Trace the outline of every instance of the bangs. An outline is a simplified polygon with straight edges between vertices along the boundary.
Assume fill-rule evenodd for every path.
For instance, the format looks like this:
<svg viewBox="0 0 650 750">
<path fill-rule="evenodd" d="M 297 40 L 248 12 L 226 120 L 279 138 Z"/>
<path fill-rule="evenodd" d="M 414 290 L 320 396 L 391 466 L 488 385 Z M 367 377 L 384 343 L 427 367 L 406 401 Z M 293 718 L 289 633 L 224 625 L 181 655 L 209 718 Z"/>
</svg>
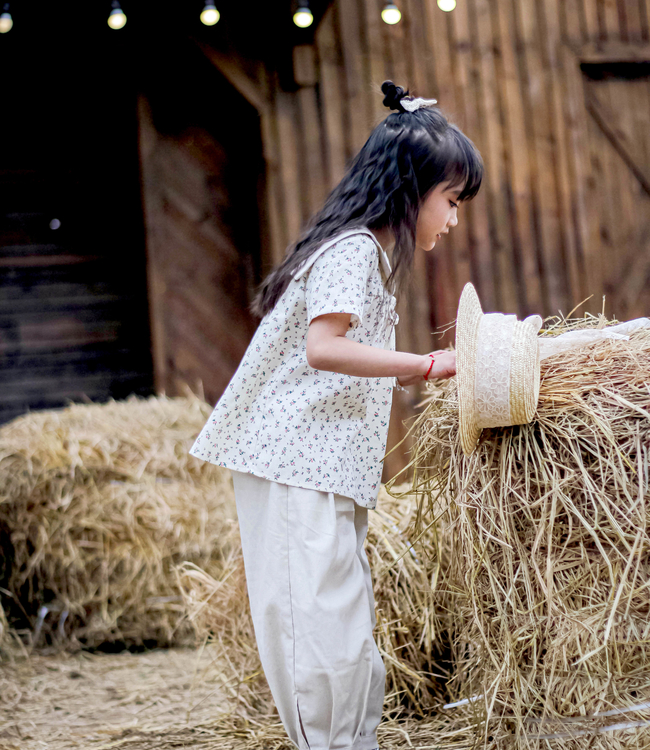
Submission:
<svg viewBox="0 0 650 750">
<path fill-rule="evenodd" d="M 462 186 L 462 191 L 458 198 L 459 202 L 473 199 L 480 189 L 484 168 L 481 156 L 471 140 L 464 135 L 459 129 L 451 125 L 446 133 L 444 182 L 449 182 L 450 187 Z"/>
</svg>

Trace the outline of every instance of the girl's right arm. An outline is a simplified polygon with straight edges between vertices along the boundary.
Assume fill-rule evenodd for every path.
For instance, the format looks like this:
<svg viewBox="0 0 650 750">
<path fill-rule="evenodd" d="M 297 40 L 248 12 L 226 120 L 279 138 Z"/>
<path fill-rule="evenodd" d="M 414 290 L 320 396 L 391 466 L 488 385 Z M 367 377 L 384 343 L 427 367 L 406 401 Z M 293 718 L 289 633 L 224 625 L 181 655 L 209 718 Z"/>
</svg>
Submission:
<svg viewBox="0 0 650 750">
<path fill-rule="evenodd" d="M 306 346 L 306 354 L 308 363 L 312 368 L 360 377 L 397 377 L 401 385 L 406 386 L 422 380 L 429 369 L 431 362 L 429 355 L 420 355 L 404 352 L 394 351 L 355 342 L 346 337 L 351 317 L 350 313 L 329 313 L 313 319 L 308 330 Z M 452 377 L 456 373 L 455 352 L 445 351 L 432 352 L 435 356 L 435 362 L 429 374 L 428 379 Z"/>
</svg>

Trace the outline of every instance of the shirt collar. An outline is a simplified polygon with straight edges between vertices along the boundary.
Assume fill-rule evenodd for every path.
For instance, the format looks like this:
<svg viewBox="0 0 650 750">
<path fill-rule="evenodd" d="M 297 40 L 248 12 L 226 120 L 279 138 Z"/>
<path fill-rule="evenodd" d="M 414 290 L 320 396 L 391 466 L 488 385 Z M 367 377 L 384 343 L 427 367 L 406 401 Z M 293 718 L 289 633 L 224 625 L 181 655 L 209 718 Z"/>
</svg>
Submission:
<svg viewBox="0 0 650 750">
<path fill-rule="evenodd" d="M 311 266 L 323 251 L 332 244 L 342 238 L 356 234 L 363 233 L 369 235 L 374 241 L 378 249 L 381 267 L 387 280 L 392 270 L 387 253 L 382 247 L 372 231 L 366 227 L 359 227 L 359 228 L 346 231 L 332 238 L 325 243 L 312 254 L 293 275 L 294 280 L 299 279 Z"/>
</svg>

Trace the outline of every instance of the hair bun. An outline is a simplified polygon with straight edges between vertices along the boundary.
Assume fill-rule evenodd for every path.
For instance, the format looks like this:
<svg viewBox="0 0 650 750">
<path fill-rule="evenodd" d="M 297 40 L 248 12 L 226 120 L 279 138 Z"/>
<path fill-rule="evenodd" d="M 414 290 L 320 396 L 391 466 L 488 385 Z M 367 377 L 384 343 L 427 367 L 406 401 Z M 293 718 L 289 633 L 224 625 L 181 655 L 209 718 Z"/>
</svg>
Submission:
<svg viewBox="0 0 650 750">
<path fill-rule="evenodd" d="M 405 112 L 405 110 L 401 104 L 401 99 L 408 95 L 408 91 L 405 91 L 402 87 L 398 86 L 388 79 L 382 83 L 381 89 L 384 94 L 383 105 L 392 110 L 396 110 L 401 112 Z"/>
</svg>

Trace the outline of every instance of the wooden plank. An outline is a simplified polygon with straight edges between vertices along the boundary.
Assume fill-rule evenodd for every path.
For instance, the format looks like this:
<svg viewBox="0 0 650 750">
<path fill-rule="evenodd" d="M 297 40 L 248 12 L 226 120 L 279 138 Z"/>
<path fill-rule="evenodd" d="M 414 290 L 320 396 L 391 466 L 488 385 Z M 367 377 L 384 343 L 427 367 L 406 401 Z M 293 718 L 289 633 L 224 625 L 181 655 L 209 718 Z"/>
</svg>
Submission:
<svg viewBox="0 0 650 750">
<path fill-rule="evenodd" d="M 304 87 L 314 86 L 318 81 L 318 76 L 316 67 L 315 50 L 313 45 L 309 44 L 301 44 L 295 46 L 292 51 L 294 80 L 299 86 Z"/>
<path fill-rule="evenodd" d="M 481 123 L 483 136 L 481 149 L 485 164 L 485 174 L 481 190 L 485 198 L 489 220 L 491 254 L 493 259 L 492 271 L 494 283 L 492 309 L 510 313 L 516 312 L 517 308 L 514 268 L 508 225 L 509 221 L 507 199 L 503 186 L 508 179 L 503 153 L 503 137 L 498 84 L 496 78 L 495 57 L 500 51 L 495 40 L 489 0 L 475 0 L 476 18 L 475 36 L 479 58 L 480 74 L 480 94 L 477 106 L 477 115 Z"/>
<path fill-rule="evenodd" d="M 588 110 L 605 136 L 636 177 L 646 193 L 650 194 L 650 169 L 643 164 L 638 154 L 638 147 L 627 135 L 618 123 L 618 115 L 602 99 L 594 90 L 593 86 L 588 86 L 586 90 L 586 104 Z"/>
<path fill-rule="evenodd" d="M 616 290 L 617 306 L 623 319 L 629 319 L 635 302 L 644 286 L 647 274 L 646 267 L 650 268 L 650 254 L 648 250 L 647 238 L 650 227 L 650 196 L 644 193 L 636 179 L 624 168 L 619 171 L 619 183 L 618 198 L 620 209 L 617 219 L 618 233 L 616 267 L 613 271 L 612 285 Z M 647 132 L 639 134 L 635 131 L 634 111 L 647 96 L 647 80 L 627 81 L 614 79 L 606 83 L 609 94 L 609 103 L 611 110 L 617 114 L 618 118 L 616 125 L 636 147 L 637 158 L 643 159 L 644 155 L 641 144 L 647 145 L 649 139 Z M 648 165 L 647 161 L 640 163 Z"/>
<path fill-rule="evenodd" d="M 571 234 L 567 241 L 567 263 L 569 303 L 572 308 L 592 293 L 587 290 L 587 278 L 585 266 L 585 246 L 589 241 L 587 212 L 585 194 L 585 163 L 588 157 L 588 137 L 584 121 L 582 76 L 577 58 L 566 46 L 561 46 L 559 53 L 559 67 L 555 92 L 556 130 L 562 138 L 561 142 L 562 154 L 560 161 L 562 172 L 562 188 L 560 201 L 563 205 L 563 230 Z"/>
<path fill-rule="evenodd" d="M 462 129 L 471 138 L 475 131 L 474 108 L 469 100 L 469 90 L 472 42 L 469 31 L 468 7 L 466 2 L 458 4 L 453 12 L 447 14 L 450 37 L 450 49 L 454 82 L 457 94 L 456 98 L 458 109 L 461 114 Z M 453 229 L 454 239 L 457 243 L 455 256 L 456 262 L 456 274 L 459 294 L 466 283 L 473 279 L 477 284 L 480 295 L 482 279 L 478 277 L 475 255 L 476 243 L 472 230 L 471 208 L 465 205 L 459 212 L 459 225 Z"/>
<path fill-rule="evenodd" d="M 283 157 L 279 123 L 277 95 L 280 89 L 277 72 L 271 72 L 269 76 L 271 96 L 268 117 L 265 121 L 269 146 L 273 156 L 272 179 L 267 183 L 270 191 L 273 184 L 273 200 L 270 209 L 275 215 L 277 227 L 279 246 L 279 251 L 274 262 L 279 263 L 285 256 L 286 251 L 294 238 L 290 233 L 289 216 L 283 170 Z"/>
<path fill-rule="evenodd" d="M 617 0 L 598 0 L 602 4 L 600 32 L 603 40 L 609 40 L 614 41 L 621 40 L 621 31 Z"/>
<path fill-rule="evenodd" d="M 517 35 L 518 61 L 521 85 L 520 94 L 522 99 L 529 157 L 530 205 L 532 211 L 534 244 L 528 250 L 535 268 L 531 272 L 537 274 L 541 285 L 543 314 L 556 313 L 561 303 L 553 286 L 556 276 L 551 260 L 548 256 L 551 249 L 555 249 L 557 240 L 557 207 L 555 203 L 553 172 L 552 167 L 554 157 L 550 142 L 546 76 L 543 70 L 542 53 L 538 40 L 545 32 L 537 27 L 539 22 L 532 0 L 522 0 L 513 4 Z"/>
<path fill-rule="evenodd" d="M 422 82 L 417 85 L 423 85 L 426 98 L 438 98 L 438 92 L 436 82 L 435 57 L 432 43 L 428 36 L 428 14 L 426 8 L 427 0 L 411 0 L 411 6 L 413 10 L 415 20 L 413 34 L 415 49 L 416 61 L 422 72 Z"/>
<path fill-rule="evenodd" d="M 517 275 L 518 311 L 520 315 L 538 313 L 543 307 L 540 281 L 534 256 L 526 250 L 534 246 L 535 240 L 531 217 L 530 168 L 523 103 L 521 95 L 522 84 L 515 54 L 517 47 L 517 37 L 514 26 L 515 20 L 512 5 L 504 0 L 492 0 L 493 18 L 497 26 L 501 55 L 498 61 L 498 77 L 504 120 L 504 150 L 510 180 L 506 188 L 509 192 L 511 230 L 514 262 Z"/>
<path fill-rule="evenodd" d="M 260 124 L 264 151 L 265 169 L 265 194 L 263 199 L 266 209 L 269 231 L 269 260 L 263 265 L 263 275 L 267 274 L 273 266 L 278 264 L 282 261 L 287 243 L 283 225 L 283 199 L 279 159 L 277 151 L 277 141 L 273 126 L 274 120 L 274 113 L 271 105 L 260 118 Z"/>
<path fill-rule="evenodd" d="M 22 299 L 5 300 L 4 295 L 0 299 L 0 322 L 4 318 L 17 318 L 26 313 L 45 312 L 51 313 L 81 309 L 95 309 L 104 310 L 107 305 L 124 305 L 122 294 L 79 294 L 72 297 L 64 296 L 52 296 L 38 300 L 33 298 L 31 293 L 23 294 Z"/>
<path fill-rule="evenodd" d="M 620 253 L 618 246 L 620 204 L 620 189 L 621 161 L 615 150 L 611 148 L 603 136 L 603 131 L 599 127 L 594 146 L 599 152 L 598 163 L 600 170 L 600 185 L 607 187 L 600 190 L 600 216 L 602 285 L 601 294 L 606 296 L 606 313 L 608 317 L 619 314 L 616 303 L 616 289 L 613 282 Z M 600 89 L 598 102 L 608 101 L 608 91 L 606 86 Z M 590 89 L 597 84 L 589 83 L 586 89 L 586 102 L 590 101 L 592 93 Z M 593 124 L 598 125 L 593 117 Z"/>
<path fill-rule="evenodd" d="M 280 168 L 285 197 L 285 206 L 287 230 L 289 243 L 295 242 L 298 238 L 302 225 L 308 218 L 308 207 L 301 198 L 301 194 L 297 143 L 298 137 L 296 126 L 295 97 L 289 93 L 278 91 L 276 95 L 276 115 L 279 138 Z"/>
<path fill-rule="evenodd" d="M 588 64 L 623 63 L 650 62 L 650 45 L 643 43 L 636 43 L 632 42 L 626 43 L 617 41 L 598 44 L 590 43 L 583 46 L 579 49 L 578 54 L 581 63 Z"/>
<path fill-rule="evenodd" d="M 550 273 L 554 283 L 549 285 L 550 290 L 554 289 L 561 309 L 566 313 L 582 299 L 576 299 L 580 283 L 570 209 L 572 193 L 568 164 L 571 148 L 568 142 L 568 132 L 564 116 L 563 101 L 566 91 L 563 85 L 564 71 L 562 65 L 562 35 L 560 21 L 561 0 L 546 0 L 546 4 L 537 4 L 540 31 L 539 35 L 543 73 L 546 84 L 546 93 L 549 111 L 549 150 L 552 154 L 557 240 L 557 246 L 546 255 L 551 264 Z"/>
<path fill-rule="evenodd" d="M 650 0 L 638 0 L 639 4 L 639 14 L 642 33 L 641 37 L 643 41 L 650 41 Z"/>
<path fill-rule="evenodd" d="M 0 258 L 0 267 L 10 268 L 23 267 L 29 267 L 60 266 L 76 264 L 83 264 L 102 259 L 100 256 L 65 254 L 60 254 L 56 255 L 21 255 L 4 257 Z"/>
<path fill-rule="evenodd" d="M 478 116 L 484 83 L 481 78 L 481 56 L 479 48 L 477 12 L 475 0 L 470 0 L 455 17 L 456 23 L 459 69 L 465 92 L 464 103 L 466 128 L 465 133 L 476 145 L 480 152 L 485 152 L 486 144 L 485 122 Z M 491 250 L 488 208 L 485 189 L 474 200 L 459 209 L 459 221 L 465 221 L 467 228 L 466 232 L 472 275 L 484 305 L 489 309 L 495 309 L 496 295 L 493 262 Z"/>
<path fill-rule="evenodd" d="M 562 36 L 563 42 L 573 48 L 583 45 L 587 40 L 586 22 L 584 12 L 584 6 L 582 0 L 567 0 L 560 5 L 561 11 Z"/>
<path fill-rule="evenodd" d="M 602 148 L 602 135 L 584 106 L 584 93 L 581 88 L 582 100 L 575 107 L 579 116 L 584 114 L 584 130 L 587 136 L 583 143 L 585 154 L 585 163 L 576 162 L 578 167 L 583 167 L 583 182 L 585 209 L 584 213 L 586 224 L 584 238 L 584 258 L 586 293 L 583 299 L 592 294 L 594 296 L 581 310 L 597 313 L 601 308 L 601 299 L 603 291 L 603 259 L 605 251 L 601 227 L 602 214 L 601 210 L 602 194 L 600 187 L 603 183 L 604 177 L 602 163 L 603 159 Z"/>
<path fill-rule="evenodd" d="M 374 127 L 387 116 L 388 111 L 382 103 L 384 94 L 380 91 L 382 82 L 390 77 L 386 69 L 386 62 L 381 27 L 385 25 L 381 19 L 380 8 L 378 0 L 363 0 L 363 5 L 368 46 L 369 81 L 372 94 L 372 123 Z"/>
<path fill-rule="evenodd" d="M 336 5 L 339 20 L 338 31 L 341 41 L 344 69 L 344 80 L 345 84 L 344 97 L 348 112 L 350 128 L 350 145 L 351 153 L 355 154 L 365 142 L 369 134 L 369 128 L 373 116 L 369 110 L 369 95 L 363 75 L 363 64 L 361 42 L 360 20 L 358 10 L 357 3 L 352 0 L 338 0 Z"/>
<path fill-rule="evenodd" d="M 390 56 L 392 68 L 392 81 L 407 90 L 412 87 L 414 82 L 410 76 L 411 71 L 409 67 L 406 51 L 407 39 L 404 22 L 393 25 L 388 25 L 382 22 L 387 42 L 387 48 Z"/>
<path fill-rule="evenodd" d="M 458 107 L 456 103 L 456 91 L 454 83 L 449 42 L 447 14 L 439 9 L 435 3 L 425 1 L 424 8 L 427 39 L 432 51 L 434 82 L 433 98 L 438 99 L 438 105 L 452 122 L 458 119 Z"/>
<path fill-rule="evenodd" d="M 619 0 L 619 4 L 623 7 L 623 11 L 625 16 L 626 32 L 625 41 L 632 43 L 641 43 L 643 39 L 643 28 L 639 0 Z"/>
<path fill-rule="evenodd" d="M 601 38 L 600 27 L 599 0 L 583 0 L 586 34 L 586 40 L 594 42 L 603 41 Z"/>
<path fill-rule="evenodd" d="M 420 0 L 402 0 L 402 22 L 404 29 L 405 41 L 404 52 L 407 62 L 408 78 L 413 94 L 428 98 L 434 98 L 429 87 L 427 69 L 431 62 L 431 54 L 424 36 L 424 19 Z"/>
<path fill-rule="evenodd" d="M 164 308 L 164 279 L 157 267 L 159 244 L 159 234 L 158 225 L 161 212 L 161 194 L 156 174 L 159 139 L 152 120 L 151 106 L 143 95 L 139 95 L 137 105 L 141 172 L 143 177 L 143 199 L 146 234 L 146 257 L 149 311 L 149 324 L 151 332 L 151 344 L 153 361 L 154 389 L 158 394 L 164 388 L 167 364 L 165 341 L 165 332 L 162 312 Z"/>
<path fill-rule="evenodd" d="M 648 123 L 650 123 L 650 82 L 645 78 L 626 82 L 626 87 L 631 95 L 631 102 L 629 108 L 629 113 L 631 117 L 631 124 L 630 131 L 632 140 L 637 144 L 637 157 L 643 165 L 650 165 L 650 139 L 648 135 Z"/>
<path fill-rule="evenodd" d="M 16 383 L 3 383 L 3 404 L 24 401 L 26 404 L 45 393 L 48 400 L 54 398 L 58 401 L 62 401 L 67 398 L 79 398 L 84 394 L 94 393 L 94 398 L 109 398 L 117 382 L 127 382 L 131 380 L 138 382 L 143 379 L 142 373 L 131 371 L 121 372 L 118 378 L 114 372 L 78 375 L 72 378 L 69 374 L 63 376 L 23 379 Z"/>
<path fill-rule="evenodd" d="M 318 27 L 316 41 L 320 62 L 320 89 L 324 121 L 324 137 L 327 183 L 328 190 L 332 190 L 344 176 L 346 159 L 346 141 L 344 131 L 343 103 L 340 94 L 340 78 L 342 74 L 340 54 L 335 35 L 333 14 L 335 10 L 330 6 Z"/>
<path fill-rule="evenodd" d="M 304 146 L 305 160 L 304 165 L 307 188 L 308 210 L 309 217 L 322 207 L 327 191 L 323 150 L 323 135 L 315 85 L 316 79 L 316 63 L 314 57 L 315 49 L 310 45 L 307 49 L 304 45 L 298 72 L 301 81 L 313 81 L 303 85 L 297 93 L 300 115 L 299 119 L 301 135 Z"/>
</svg>

